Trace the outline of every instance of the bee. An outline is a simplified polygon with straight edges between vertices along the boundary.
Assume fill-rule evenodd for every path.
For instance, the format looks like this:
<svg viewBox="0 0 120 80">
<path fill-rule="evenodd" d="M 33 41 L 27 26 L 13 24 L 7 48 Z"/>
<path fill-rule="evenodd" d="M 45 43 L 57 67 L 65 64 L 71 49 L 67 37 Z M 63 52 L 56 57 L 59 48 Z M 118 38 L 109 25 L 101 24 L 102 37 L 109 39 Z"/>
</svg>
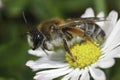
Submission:
<svg viewBox="0 0 120 80">
<path fill-rule="evenodd" d="M 41 47 L 45 52 L 45 50 L 49 50 L 47 46 L 47 44 L 48 42 L 52 44 L 53 43 L 54 45 L 54 40 L 56 40 L 58 44 L 61 43 L 66 51 L 68 52 L 71 57 L 72 57 L 72 54 L 69 48 L 67 41 L 71 41 L 72 40 L 74 36 L 78 36 L 84 39 L 84 40 L 88 40 L 92 42 L 93 42 L 94 39 L 99 42 L 103 41 L 105 37 L 105 32 L 101 29 L 99 25 L 96 24 L 96 22 L 102 21 L 101 18 L 93 17 L 89 17 L 87 18 L 80 18 L 66 19 L 66 20 L 58 18 L 55 18 L 41 22 L 39 26 L 38 24 L 38 27 L 30 30 L 28 34 L 28 40 L 29 44 L 33 50 L 38 49 L 36 48 Z"/>
</svg>

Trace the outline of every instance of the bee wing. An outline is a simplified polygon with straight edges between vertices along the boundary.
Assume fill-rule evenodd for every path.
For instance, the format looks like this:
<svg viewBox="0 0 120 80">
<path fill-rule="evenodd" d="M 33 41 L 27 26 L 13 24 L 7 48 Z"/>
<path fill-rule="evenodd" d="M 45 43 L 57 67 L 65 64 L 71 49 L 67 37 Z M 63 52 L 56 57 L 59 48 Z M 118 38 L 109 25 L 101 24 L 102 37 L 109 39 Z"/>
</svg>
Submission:
<svg viewBox="0 0 120 80">
<path fill-rule="evenodd" d="M 63 31 L 66 31 L 72 34 L 77 35 L 83 37 L 84 35 L 84 30 L 78 28 L 72 27 L 67 27 L 62 29 L 66 29 Z"/>
<path fill-rule="evenodd" d="M 84 26 L 88 27 L 92 25 L 95 25 L 96 23 L 95 22 L 103 21 L 104 19 L 103 18 L 97 18 L 97 17 L 88 17 L 88 18 L 74 18 L 74 19 L 67 19 L 64 24 L 59 25 L 59 27 L 61 30 L 67 31 L 68 33 L 74 34 L 84 38 L 83 37 L 91 41 L 93 39 L 86 33 L 84 29 L 81 29 L 83 27 L 85 28 Z M 85 24 L 89 24 L 89 26 Z M 81 27 L 81 28 L 80 27 Z"/>
<path fill-rule="evenodd" d="M 101 21 L 105 21 L 104 17 L 88 17 L 86 18 L 76 18 L 68 19 L 64 22 L 83 22 L 87 23 L 92 22 L 92 23 Z"/>
<path fill-rule="evenodd" d="M 85 31 L 79 28 L 73 27 L 66 27 L 61 30 L 63 30 L 71 34 L 73 34 L 79 36 L 88 40 L 92 42 L 93 41 L 91 37 L 87 34 L 84 32 Z"/>
<path fill-rule="evenodd" d="M 105 21 L 105 18 L 103 17 L 87 17 L 85 18 L 79 18 L 82 20 L 89 20 L 98 22 L 99 21 Z"/>
<path fill-rule="evenodd" d="M 101 17 L 102 18 L 94 17 L 90 17 L 86 18 L 74 18 L 65 20 L 64 24 L 60 24 L 59 26 L 61 26 L 59 28 L 72 27 L 76 27 L 77 25 L 88 24 L 94 24 L 92 25 L 97 24 L 94 22 L 98 22 L 105 21 L 105 19 Z"/>
</svg>

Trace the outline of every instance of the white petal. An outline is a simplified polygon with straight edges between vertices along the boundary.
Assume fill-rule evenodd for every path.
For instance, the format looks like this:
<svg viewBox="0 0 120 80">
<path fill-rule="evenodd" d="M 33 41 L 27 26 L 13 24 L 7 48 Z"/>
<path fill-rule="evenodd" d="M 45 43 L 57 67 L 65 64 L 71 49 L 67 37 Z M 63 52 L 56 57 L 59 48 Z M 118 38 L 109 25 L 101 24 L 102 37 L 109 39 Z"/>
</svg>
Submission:
<svg viewBox="0 0 120 80">
<path fill-rule="evenodd" d="M 106 78 L 104 72 L 102 70 L 91 67 L 89 67 L 90 73 L 93 78 L 93 79 L 98 80 L 106 80 Z"/>
<path fill-rule="evenodd" d="M 103 50 L 107 52 L 108 51 L 109 51 L 117 46 L 120 41 L 120 35 L 118 35 L 120 32 L 120 19 L 119 19 L 115 26 L 115 27 L 108 38 L 105 43 L 105 45 L 103 49 Z"/>
<path fill-rule="evenodd" d="M 105 57 L 106 58 L 119 58 L 120 50 L 120 46 L 117 47 L 112 49 L 108 51 L 109 50 L 103 52 L 107 52 L 102 56 L 101 57 L 101 58 Z"/>
<path fill-rule="evenodd" d="M 118 13 L 115 11 L 111 11 L 106 19 L 107 20 L 109 21 L 106 21 L 104 26 L 103 29 L 105 31 L 107 38 L 108 36 L 111 32 L 113 29 L 114 26 L 115 28 L 115 24 L 116 22 L 118 17 Z"/>
<path fill-rule="evenodd" d="M 39 56 L 45 56 L 43 52 L 40 50 L 34 50 L 30 49 L 29 51 L 28 49 L 28 53 L 32 55 Z"/>
<path fill-rule="evenodd" d="M 120 58 L 120 46 L 119 46 L 111 51 L 110 52 L 107 57 Z"/>
<path fill-rule="evenodd" d="M 61 80 L 69 80 L 73 74 L 74 71 L 72 71 L 72 72 L 64 76 Z"/>
<path fill-rule="evenodd" d="M 120 58 L 120 53 L 113 56 L 116 58 Z"/>
<path fill-rule="evenodd" d="M 104 25 L 104 21 L 99 21 L 100 22 L 96 22 L 96 24 L 98 24 L 103 30 Z M 105 19 L 103 19 L 102 18 L 104 18 L 104 14 L 105 13 L 101 12 L 96 16 L 99 18 L 101 18 L 103 20 Z"/>
<path fill-rule="evenodd" d="M 71 73 L 70 73 L 64 76 L 61 80 L 70 80 L 68 79 L 73 80 L 78 80 L 80 75 L 81 75 L 82 72 L 78 69 L 73 70 Z"/>
<path fill-rule="evenodd" d="M 98 61 L 94 63 L 90 66 L 93 67 L 98 67 Z"/>
<path fill-rule="evenodd" d="M 70 80 L 79 80 L 79 78 L 82 73 L 82 71 L 80 71 L 77 67 L 74 71 L 74 72 Z"/>
<path fill-rule="evenodd" d="M 83 18 L 90 17 L 94 17 L 94 15 L 95 17 L 94 12 L 92 8 L 87 8 L 85 12 L 81 17 Z"/>
<path fill-rule="evenodd" d="M 115 11 L 111 11 L 108 16 L 107 19 L 108 20 L 113 20 L 111 21 L 115 24 L 118 18 L 118 13 Z"/>
<path fill-rule="evenodd" d="M 40 47 L 39 49 L 33 50 L 32 49 L 28 50 L 28 53 L 32 55 L 39 56 L 47 56 L 47 55 Z M 52 54 L 56 52 L 52 51 L 47 51 L 47 50 L 45 51 L 49 54 Z"/>
<path fill-rule="evenodd" d="M 64 76 L 61 80 L 69 80 L 72 75 L 70 72 L 69 74 Z"/>
<path fill-rule="evenodd" d="M 99 18 L 103 18 L 104 16 L 104 12 L 100 12 L 97 16 Z"/>
<path fill-rule="evenodd" d="M 82 74 L 80 78 L 80 80 L 90 80 L 90 76 L 87 69 L 85 69 Z"/>
<path fill-rule="evenodd" d="M 100 60 L 98 63 L 98 66 L 101 68 L 107 68 L 111 67 L 115 64 L 115 60 L 113 59 L 102 59 L 104 60 Z"/>
<path fill-rule="evenodd" d="M 73 71 L 73 69 L 68 67 L 60 68 L 60 69 L 46 70 L 46 71 L 41 71 L 41 72 L 38 72 L 34 78 L 34 79 L 41 79 L 44 76 L 44 79 L 46 80 L 46 79 L 52 80 L 58 77 L 65 75 L 71 72 L 71 71 Z M 46 79 L 45 78 L 46 78 Z"/>
<path fill-rule="evenodd" d="M 33 61 L 31 60 L 26 63 L 26 65 L 33 69 L 34 71 L 44 69 L 57 68 L 59 68 L 64 67 L 69 65 L 67 64 L 62 62 L 52 61 L 46 58 L 42 58 L 36 61 Z"/>
</svg>

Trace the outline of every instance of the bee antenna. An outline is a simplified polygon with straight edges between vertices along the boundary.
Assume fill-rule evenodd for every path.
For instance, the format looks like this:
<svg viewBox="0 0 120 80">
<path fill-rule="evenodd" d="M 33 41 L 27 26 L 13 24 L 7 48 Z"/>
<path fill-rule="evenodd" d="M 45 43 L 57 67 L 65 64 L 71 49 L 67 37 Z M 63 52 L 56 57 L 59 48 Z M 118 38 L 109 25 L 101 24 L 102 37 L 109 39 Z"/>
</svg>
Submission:
<svg viewBox="0 0 120 80">
<path fill-rule="evenodd" d="M 25 14 L 24 10 L 22 13 L 22 14 L 25 24 L 27 24 L 28 29 L 32 28 L 30 26 L 30 25 L 27 20 Z"/>
<path fill-rule="evenodd" d="M 23 10 L 22 15 L 24 20 L 26 24 L 28 24 L 27 19 L 26 19 L 24 11 Z"/>
</svg>

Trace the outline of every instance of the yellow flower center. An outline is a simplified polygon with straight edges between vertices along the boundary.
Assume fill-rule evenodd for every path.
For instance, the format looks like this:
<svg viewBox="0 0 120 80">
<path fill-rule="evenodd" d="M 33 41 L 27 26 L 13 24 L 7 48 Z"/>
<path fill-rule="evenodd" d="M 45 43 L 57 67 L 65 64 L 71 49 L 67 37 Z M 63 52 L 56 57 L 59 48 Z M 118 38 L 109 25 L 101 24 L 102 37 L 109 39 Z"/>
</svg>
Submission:
<svg viewBox="0 0 120 80">
<path fill-rule="evenodd" d="M 80 68 L 80 69 L 90 65 L 95 62 L 97 61 L 101 54 L 100 48 L 98 44 L 95 42 L 93 43 L 89 41 L 84 41 L 86 42 L 82 42 L 81 44 L 76 44 L 70 48 L 70 50 L 72 54 L 75 59 L 75 61 L 73 61 L 73 60 L 67 52 L 66 55 L 66 60 L 69 64 L 70 66 Z"/>
</svg>

